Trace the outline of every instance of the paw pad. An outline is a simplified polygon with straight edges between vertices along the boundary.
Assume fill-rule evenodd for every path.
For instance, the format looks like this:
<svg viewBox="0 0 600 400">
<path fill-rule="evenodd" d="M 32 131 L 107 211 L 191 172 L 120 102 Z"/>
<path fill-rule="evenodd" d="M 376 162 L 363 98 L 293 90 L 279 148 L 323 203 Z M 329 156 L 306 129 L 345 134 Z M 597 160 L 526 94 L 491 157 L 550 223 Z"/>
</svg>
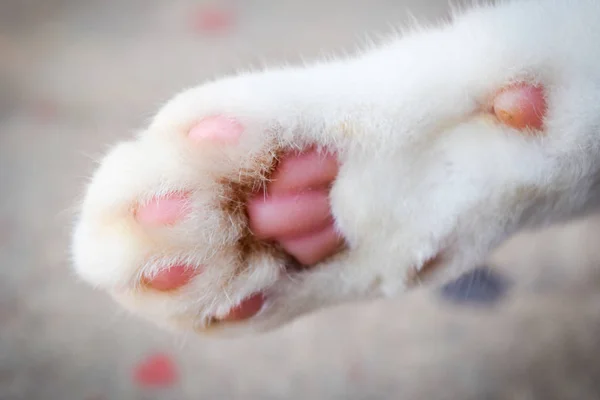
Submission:
<svg viewBox="0 0 600 400">
<path fill-rule="evenodd" d="M 188 204 L 188 199 L 186 195 L 182 194 L 173 194 L 162 197 L 154 198 L 149 202 L 140 207 L 135 210 L 135 215 L 137 220 L 144 225 L 149 226 L 157 226 L 173 224 L 183 215 Z"/>
<path fill-rule="evenodd" d="M 177 289 L 188 283 L 195 276 L 201 273 L 200 268 L 196 268 L 184 265 L 176 265 L 160 271 L 150 277 L 144 278 L 144 285 L 158 291 L 168 291 Z"/>
<path fill-rule="evenodd" d="M 262 293 L 256 293 L 246 298 L 239 304 L 231 309 L 228 314 L 221 318 L 216 319 L 219 321 L 224 321 L 228 322 L 239 321 L 247 319 L 257 314 L 262 308 L 264 304 L 265 299 Z"/>
<path fill-rule="evenodd" d="M 537 130 L 541 130 L 543 126 L 543 121 L 547 107 L 542 87 L 523 84 L 519 84 L 506 87 L 496 95 L 493 104 L 493 111 L 497 118 L 503 123 L 515 129 L 524 129 L 528 128 Z"/>
</svg>

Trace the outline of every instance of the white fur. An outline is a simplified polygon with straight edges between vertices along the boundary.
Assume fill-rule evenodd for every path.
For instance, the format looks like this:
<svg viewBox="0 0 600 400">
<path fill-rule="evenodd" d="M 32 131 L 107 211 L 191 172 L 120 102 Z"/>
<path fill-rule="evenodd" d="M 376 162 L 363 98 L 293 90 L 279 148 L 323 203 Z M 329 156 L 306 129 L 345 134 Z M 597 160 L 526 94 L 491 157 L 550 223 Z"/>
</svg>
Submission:
<svg viewBox="0 0 600 400">
<path fill-rule="evenodd" d="M 269 301 L 258 315 L 241 323 L 218 326 L 232 331 L 262 330 L 275 327 L 302 313 L 344 301 L 397 294 L 405 290 L 407 273 L 441 252 L 444 256 L 443 264 L 431 278 L 441 282 L 482 261 L 492 248 L 515 230 L 561 219 L 585 208 L 593 194 L 600 165 L 599 149 L 600 107 L 600 3 L 596 0 L 531 0 L 474 8 L 446 26 L 416 32 L 354 58 L 300 68 L 288 68 L 235 76 L 187 90 L 170 101 L 136 140 L 118 146 L 104 159 L 88 190 L 74 237 L 73 254 L 77 272 L 89 282 L 113 293 L 122 303 L 158 322 L 201 331 L 211 315 L 222 315 L 252 292 L 264 291 Z M 245 222 L 232 219 L 215 206 L 220 190 L 219 178 L 237 176 L 242 169 L 252 168 L 254 160 L 282 146 L 301 147 L 311 143 L 338 151 L 343 165 L 331 193 L 331 205 L 337 226 L 348 240 L 350 249 L 310 270 L 288 276 L 279 259 L 255 253 L 241 274 L 233 266 L 238 255 L 234 247 Z M 543 134 L 529 135 L 500 124 L 482 110 L 496 91 L 515 80 L 544 84 L 549 108 Z M 189 190 L 194 198 L 190 216 L 176 226 L 143 230 L 130 213 L 133 204 L 175 190 Z M 137 289 L 141 273 L 155 271 L 176 261 L 209 266 L 180 292 L 166 294 Z M 186 137 L 190 126 L 203 117 L 217 114 L 235 117 L 246 127 L 239 144 L 193 143 Z"/>
</svg>

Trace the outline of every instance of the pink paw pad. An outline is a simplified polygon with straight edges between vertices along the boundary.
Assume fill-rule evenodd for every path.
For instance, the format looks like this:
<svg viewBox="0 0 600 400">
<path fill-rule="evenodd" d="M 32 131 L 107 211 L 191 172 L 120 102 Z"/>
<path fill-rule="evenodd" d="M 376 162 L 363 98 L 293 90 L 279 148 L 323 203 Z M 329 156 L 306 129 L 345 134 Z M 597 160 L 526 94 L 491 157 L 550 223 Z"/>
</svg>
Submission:
<svg viewBox="0 0 600 400">
<path fill-rule="evenodd" d="M 201 273 L 201 268 L 196 268 L 185 265 L 175 265 L 160 271 L 150 277 L 144 277 L 144 284 L 153 289 L 160 291 L 168 291 L 177 289 L 189 283 L 192 278 Z"/>
<path fill-rule="evenodd" d="M 220 321 L 231 322 L 244 320 L 249 318 L 257 314 L 262 308 L 264 304 L 265 300 L 263 293 L 255 293 L 241 301 L 241 303 L 231 309 L 228 314 L 221 318 L 219 318 Z"/>
<path fill-rule="evenodd" d="M 223 116 L 211 116 L 203 119 L 189 130 L 189 137 L 193 140 L 200 142 L 201 141 L 210 140 L 221 143 L 232 144 L 237 142 L 244 129 L 244 128 L 237 120 Z"/>
<path fill-rule="evenodd" d="M 188 204 L 188 197 L 184 194 L 172 194 L 162 197 L 154 198 L 148 203 L 136 209 L 135 214 L 136 219 L 143 224 L 149 226 L 157 226 L 173 224 L 183 215 Z"/>
<path fill-rule="evenodd" d="M 502 89 L 495 97 L 493 105 L 493 111 L 497 118 L 503 123 L 513 128 L 521 130 L 528 128 L 533 129 L 538 131 L 543 129 L 545 115 L 547 111 L 547 105 L 543 87 L 521 83 L 512 85 Z"/>
</svg>

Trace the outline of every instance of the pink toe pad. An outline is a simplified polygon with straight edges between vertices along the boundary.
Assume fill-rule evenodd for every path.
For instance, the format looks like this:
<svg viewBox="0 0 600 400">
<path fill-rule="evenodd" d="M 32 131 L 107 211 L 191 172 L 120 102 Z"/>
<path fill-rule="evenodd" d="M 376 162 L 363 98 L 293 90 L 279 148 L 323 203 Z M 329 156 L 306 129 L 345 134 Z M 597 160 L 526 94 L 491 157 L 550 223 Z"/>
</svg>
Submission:
<svg viewBox="0 0 600 400">
<path fill-rule="evenodd" d="M 231 309 L 228 314 L 224 317 L 219 319 L 222 321 L 229 321 L 227 322 L 239 321 L 247 319 L 257 314 L 262 308 L 264 304 L 265 300 L 263 293 L 256 293 L 246 298 L 239 304 Z"/>
<path fill-rule="evenodd" d="M 193 140 L 198 141 L 211 140 L 222 143 L 236 143 L 244 129 L 242 125 L 235 119 L 222 116 L 211 116 L 203 119 L 189 131 L 189 137 Z"/>
<path fill-rule="evenodd" d="M 176 222 L 178 218 L 182 216 L 188 203 L 188 199 L 186 195 L 182 194 L 172 194 L 164 197 L 154 198 L 148 203 L 138 208 L 135 213 L 137 220 L 145 225 L 156 226 L 172 224 Z"/>
<path fill-rule="evenodd" d="M 160 291 L 165 291 L 174 290 L 183 286 L 189 282 L 194 276 L 198 275 L 201 271 L 200 269 L 184 265 L 175 265 L 160 271 L 151 277 L 146 279 L 146 284 L 153 289 Z"/>
</svg>

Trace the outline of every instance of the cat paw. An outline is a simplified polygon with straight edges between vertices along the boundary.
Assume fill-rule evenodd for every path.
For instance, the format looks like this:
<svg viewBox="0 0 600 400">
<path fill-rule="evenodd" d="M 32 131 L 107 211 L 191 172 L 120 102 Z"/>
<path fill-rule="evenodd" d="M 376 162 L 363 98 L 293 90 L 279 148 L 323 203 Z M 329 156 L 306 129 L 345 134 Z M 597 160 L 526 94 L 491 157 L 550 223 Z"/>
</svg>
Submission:
<svg viewBox="0 0 600 400">
<path fill-rule="evenodd" d="M 294 126 L 284 126 L 279 118 L 268 118 L 241 108 L 243 102 L 226 99 L 232 104 L 240 104 L 238 111 L 229 104 L 203 111 L 202 98 L 219 98 L 202 87 L 189 91 L 177 97 L 160 112 L 149 128 L 132 141 L 120 144 L 107 155 L 96 172 L 88 189 L 74 238 L 74 258 L 78 273 L 86 280 L 110 292 L 119 302 L 157 322 L 180 328 L 204 331 L 225 327 L 261 329 L 272 326 L 329 301 L 322 297 L 345 298 L 354 290 L 334 290 L 344 258 L 324 263 L 318 251 L 299 260 L 306 263 L 321 262 L 321 270 L 308 271 L 282 248 L 293 249 L 308 240 L 313 248 L 338 237 L 320 232 L 301 241 L 271 241 L 270 228 L 261 223 L 261 206 L 256 199 L 271 182 L 282 153 L 318 145 L 320 125 L 303 127 L 312 131 L 313 142 L 289 133 Z M 541 126 L 544 95 L 536 86 L 516 85 L 499 91 L 488 111 L 507 124 L 521 129 Z M 323 195 L 311 208 L 316 217 L 328 216 L 329 200 Z M 321 165 L 328 180 L 334 180 L 337 170 L 330 163 Z M 298 224 L 291 226 L 283 219 L 280 230 L 300 230 Z M 310 176 L 307 165 L 294 173 Z M 286 190 L 286 180 L 280 180 L 276 190 Z M 324 233 L 337 229 L 330 223 Z M 363 286 L 361 296 L 368 292 Z M 315 223 L 307 216 L 307 223 Z M 311 296 L 317 301 L 306 301 Z"/>
<path fill-rule="evenodd" d="M 562 12 L 549 13 L 550 21 L 531 26 L 526 37 L 507 35 L 506 22 L 527 26 L 544 5 L 533 1 L 526 6 L 513 3 L 472 12 L 452 26 L 411 36 L 353 60 L 237 76 L 189 90 L 172 99 L 136 139 L 119 145 L 107 155 L 93 177 L 85 197 L 73 241 L 74 264 L 81 278 L 111 293 L 119 302 L 159 323 L 199 331 L 253 331 L 274 328 L 306 312 L 341 302 L 396 295 L 417 282 L 446 282 L 484 260 L 494 246 L 522 227 L 537 226 L 583 209 L 595 187 L 597 111 L 597 87 L 589 84 L 596 72 L 577 51 L 598 48 L 585 32 L 572 37 L 581 47 L 557 47 L 546 36 L 565 18 Z M 340 166 L 328 197 L 335 228 L 348 244 L 339 254 L 317 261 L 315 268 L 305 269 L 282 248 L 294 247 L 254 232 L 247 203 L 267 186 L 283 154 L 308 149 L 336 154 Z M 557 57 L 574 50 L 577 57 Z M 586 19 L 587 12 L 579 10 L 575 15 Z"/>
<path fill-rule="evenodd" d="M 308 211 L 315 214 L 313 220 L 299 220 L 310 228 L 315 219 L 323 219 L 321 236 L 273 241 L 265 216 L 257 197 L 264 195 L 282 156 L 291 151 L 309 150 L 313 161 L 326 153 L 327 135 L 319 135 L 323 128 L 317 124 L 304 126 L 311 133 L 295 135 L 299 122 L 278 104 L 275 95 L 270 104 L 268 96 L 261 100 L 248 90 L 256 76 L 226 80 L 184 92 L 167 104 L 158 114 L 148 128 L 131 141 L 119 144 L 103 159 L 87 190 L 73 240 L 74 264 L 79 275 L 92 284 L 109 292 L 123 305 L 159 323 L 178 328 L 205 332 L 226 329 L 261 329 L 284 320 L 306 308 L 309 302 L 296 299 L 311 295 L 298 281 L 306 269 L 298 260 L 306 264 L 318 261 L 331 253 L 330 244 L 315 252 L 305 251 L 308 241 L 327 241 L 339 244 L 339 237 L 329 215 L 327 194 L 318 192 Z M 336 168 L 328 157 L 322 167 L 332 170 L 326 174 L 331 181 Z M 271 77 L 266 74 L 265 81 L 257 84 L 262 90 L 270 84 Z M 276 190 L 285 191 L 286 182 L 282 180 Z M 287 198 L 294 203 L 301 197 L 292 195 Z M 289 228 L 298 233 L 302 228 L 296 225 Z M 281 230 L 286 231 L 286 221 L 281 221 Z M 293 184 L 302 184 L 302 179 L 295 179 Z M 247 205 L 250 201 L 253 206 L 250 214 Z M 290 285 L 297 296 L 288 293 Z"/>
</svg>

